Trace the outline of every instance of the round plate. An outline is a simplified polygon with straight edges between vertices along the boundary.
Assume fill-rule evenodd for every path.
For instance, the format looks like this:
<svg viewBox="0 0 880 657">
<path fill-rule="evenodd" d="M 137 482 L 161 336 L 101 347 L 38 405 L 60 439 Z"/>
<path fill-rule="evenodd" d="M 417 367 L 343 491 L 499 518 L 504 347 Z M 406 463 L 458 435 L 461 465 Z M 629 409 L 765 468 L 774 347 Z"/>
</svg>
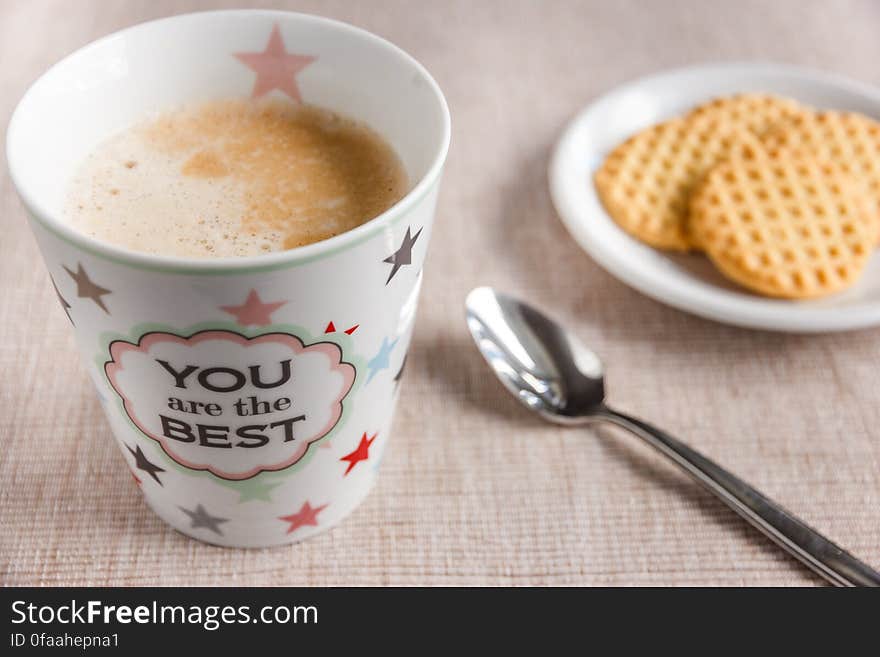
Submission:
<svg viewBox="0 0 880 657">
<path fill-rule="evenodd" d="M 677 115 L 713 97 L 743 92 L 766 92 L 788 96 L 817 108 L 858 111 L 880 121 L 880 89 L 827 73 L 781 65 L 761 63 L 736 63 L 689 67 L 642 78 L 609 92 L 583 110 L 568 126 L 557 145 L 549 170 L 551 194 L 559 215 L 573 237 L 597 263 L 626 284 L 655 299 L 694 314 L 725 323 L 754 328 L 794 332 L 822 332 L 855 329 L 880 324 L 880 260 L 875 253 L 858 283 L 844 292 L 818 300 L 800 301 L 777 300 L 757 296 L 725 280 L 703 254 L 675 254 L 653 249 L 626 234 L 607 214 L 597 195 L 592 178 L 607 152 L 631 135 L 651 125 Z"/>
</svg>

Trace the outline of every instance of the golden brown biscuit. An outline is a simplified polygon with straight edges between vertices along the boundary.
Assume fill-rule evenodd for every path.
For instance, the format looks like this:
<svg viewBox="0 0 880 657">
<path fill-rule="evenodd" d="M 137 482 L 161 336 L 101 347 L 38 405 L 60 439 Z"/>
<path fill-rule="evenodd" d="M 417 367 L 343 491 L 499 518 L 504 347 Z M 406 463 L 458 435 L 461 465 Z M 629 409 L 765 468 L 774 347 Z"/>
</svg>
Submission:
<svg viewBox="0 0 880 657">
<path fill-rule="evenodd" d="M 713 121 L 723 125 L 747 130 L 760 137 L 802 116 L 811 114 L 812 110 L 789 98 L 769 94 L 751 93 L 743 93 L 731 96 L 719 97 L 696 107 L 686 115 L 686 119 Z M 692 248 L 701 250 L 701 246 L 695 233 L 690 230 L 686 227 Z"/>
<path fill-rule="evenodd" d="M 806 113 L 780 125 L 765 136 L 764 140 L 769 148 L 799 150 L 838 164 L 843 170 L 851 173 L 864 181 L 880 209 L 880 124 L 861 114 L 849 112 L 824 111 Z"/>
<path fill-rule="evenodd" d="M 799 117 L 813 113 L 810 109 L 789 98 L 766 94 L 744 93 L 731 96 L 716 98 L 693 109 L 686 115 L 686 119 L 705 118 L 725 125 L 746 128 L 760 137 L 772 129 Z"/>
<path fill-rule="evenodd" d="M 688 120 L 677 118 L 651 127 L 631 137 L 612 151 L 594 177 L 597 192 L 610 215 L 624 230 L 645 243 L 658 248 L 683 251 L 692 247 L 686 224 L 690 191 L 708 169 L 735 149 L 747 144 L 758 145 L 758 138 L 742 127 L 725 125 L 703 115 Z"/>
<path fill-rule="evenodd" d="M 797 299 L 823 296 L 839 291 L 853 284 L 861 274 L 880 232 L 880 222 L 866 187 L 838 164 L 796 151 L 760 147 L 747 149 L 713 168 L 694 192 L 691 201 L 691 227 L 710 258 L 725 276 L 754 291 L 770 296 Z"/>
</svg>

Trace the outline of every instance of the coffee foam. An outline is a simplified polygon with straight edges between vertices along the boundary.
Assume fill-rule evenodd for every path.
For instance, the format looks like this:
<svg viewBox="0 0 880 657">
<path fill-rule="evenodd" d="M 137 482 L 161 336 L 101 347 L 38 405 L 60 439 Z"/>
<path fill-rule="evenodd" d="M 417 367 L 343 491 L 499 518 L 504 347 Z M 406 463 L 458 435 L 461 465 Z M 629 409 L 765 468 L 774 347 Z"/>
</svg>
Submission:
<svg viewBox="0 0 880 657">
<path fill-rule="evenodd" d="M 351 229 L 382 213 L 407 193 L 406 173 L 395 153 L 373 130 L 324 109 L 279 101 L 223 100 L 176 110 L 144 122 L 105 141 L 87 158 L 70 184 L 66 216 L 73 227 L 100 240 L 149 253 L 195 257 L 249 256 L 292 248 L 326 239 Z"/>
</svg>

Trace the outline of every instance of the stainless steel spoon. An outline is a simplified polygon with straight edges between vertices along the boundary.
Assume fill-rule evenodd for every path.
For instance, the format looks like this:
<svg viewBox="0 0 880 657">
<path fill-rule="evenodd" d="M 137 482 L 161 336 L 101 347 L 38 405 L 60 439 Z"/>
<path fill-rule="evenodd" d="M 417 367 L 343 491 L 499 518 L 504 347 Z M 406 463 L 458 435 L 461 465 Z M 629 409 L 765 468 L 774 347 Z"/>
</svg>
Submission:
<svg viewBox="0 0 880 657">
<path fill-rule="evenodd" d="M 665 432 L 642 421 L 609 408 L 605 403 L 603 367 L 599 357 L 548 317 L 527 305 L 487 287 L 472 290 L 466 299 L 467 325 L 480 351 L 504 386 L 527 407 L 551 422 L 568 425 L 608 422 L 628 430 L 663 454 L 737 513 L 802 562 L 836 586 L 880 586 L 880 574 L 826 538 L 745 482 Z"/>
</svg>

